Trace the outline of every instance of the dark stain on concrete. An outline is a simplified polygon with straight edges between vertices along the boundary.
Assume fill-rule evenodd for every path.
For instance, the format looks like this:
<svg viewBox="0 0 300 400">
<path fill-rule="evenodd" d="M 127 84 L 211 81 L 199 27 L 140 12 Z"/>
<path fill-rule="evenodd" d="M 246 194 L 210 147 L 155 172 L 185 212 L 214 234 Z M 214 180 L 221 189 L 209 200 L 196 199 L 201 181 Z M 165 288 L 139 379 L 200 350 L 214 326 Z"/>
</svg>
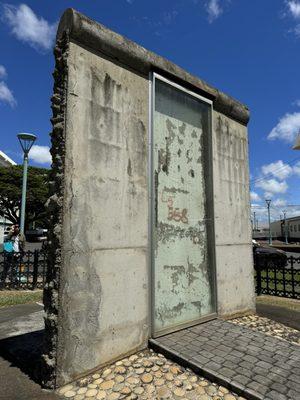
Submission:
<svg viewBox="0 0 300 400">
<path fill-rule="evenodd" d="M 127 168 L 127 172 L 128 176 L 130 176 L 131 178 L 132 174 L 132 167 L 130 157 L 128 160 Z"/>
</svg>

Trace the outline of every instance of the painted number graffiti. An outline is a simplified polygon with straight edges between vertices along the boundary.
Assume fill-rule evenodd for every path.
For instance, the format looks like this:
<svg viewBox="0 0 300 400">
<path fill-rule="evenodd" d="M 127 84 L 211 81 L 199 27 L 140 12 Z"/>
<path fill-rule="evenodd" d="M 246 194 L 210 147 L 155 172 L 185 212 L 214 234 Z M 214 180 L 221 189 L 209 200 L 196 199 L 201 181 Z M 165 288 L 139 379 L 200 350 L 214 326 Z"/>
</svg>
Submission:
<svg viewBox="0 0 300 400">
<path fill-rule="evenodd" d="M 177 222 L 181 222 L 185 224 L 189 223 L 188 222 L 188 219 L 187 214 L 188 210 L 186 208 L 182 209 L 176 208 L 173 207 L 173 197 L 169 195 L 166 199 L 164 196 L 164 192 L 162 192 L 161 201 L 167 203 L 168 211 L 168 220 L 172 220 Z"/>
</svg>

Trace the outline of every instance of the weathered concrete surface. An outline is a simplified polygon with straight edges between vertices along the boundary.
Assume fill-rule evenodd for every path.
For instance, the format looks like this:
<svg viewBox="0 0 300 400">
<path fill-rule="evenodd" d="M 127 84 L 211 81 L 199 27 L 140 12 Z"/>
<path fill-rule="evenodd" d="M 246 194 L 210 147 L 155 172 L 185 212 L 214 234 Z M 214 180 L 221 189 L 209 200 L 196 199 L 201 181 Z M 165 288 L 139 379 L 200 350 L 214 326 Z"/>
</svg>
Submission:
<svg viewBox="0 0 300 400">
<path fill-rule="evenodd" d="M 148 227 L 147 170 L 148 80 L 129 71 L 70 42 L 68 65 L 69 69 L 66 141 L 64 212 L 63 243 L 64 261 L 61 273 L 57 371 L 57 384 L 61 385 L 77 376 L 128 352 L 146 346 L 149 334 L 148 325 L 148 312 L 147 231 Z"/>
<path fill-rule="evenodd" d="M 219 315 L 229 315 L 243 311 L 254 310 L 255 306 L 253 267 L 251 237 L 249 184 L 247 128 L 214 110 L 213 117 L 213 173 L 215 234 L 218 311 Z"/>
<path fill-rule="evenodd" d="M 67 31 L 71 39 L 94 50 L 94 51 L 103 53 L 145 75 L 154 70 L 158 71 L 162 71 L 171 78 L 184 84 L 204 95 L 214 101 L 214 109 L 246 125 L 249 120 L 249 111 L 246 106 L 218 90 L 197 77 L 193 76 L 183 69 L 162 57 L 151 52 L 122 36 L 108 29 L 102 25 L 90 19 L 84 15 L 70 8 L 66 10 L 61 19 L 58 29 L 57 37 L 60 38 L 63 33 Z"/>
</svg>

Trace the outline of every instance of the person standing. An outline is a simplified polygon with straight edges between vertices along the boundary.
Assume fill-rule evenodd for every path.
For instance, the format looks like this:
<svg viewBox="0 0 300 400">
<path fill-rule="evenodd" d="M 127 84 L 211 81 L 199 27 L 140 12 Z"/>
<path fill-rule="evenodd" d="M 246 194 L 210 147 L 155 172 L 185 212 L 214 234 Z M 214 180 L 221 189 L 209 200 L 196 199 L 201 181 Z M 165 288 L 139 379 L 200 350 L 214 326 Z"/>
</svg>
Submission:
<svg viewBox="0 0 300 400">
<path fill-rule="evenodd" d="M 20 256 L 23 252 L 24 246 L 24 239 L 20 233 L 19 225 L 13 225 L 11 231 L 10 231 L 4 244 L 4 259 L 3 270 L 1 276 L 0 283 L 1 287 L 5 287 L 5 283 L 10 267 L 11 269 L 11 279 L 15 284 L 17 281 L 17 266 Z"/>
</svg>

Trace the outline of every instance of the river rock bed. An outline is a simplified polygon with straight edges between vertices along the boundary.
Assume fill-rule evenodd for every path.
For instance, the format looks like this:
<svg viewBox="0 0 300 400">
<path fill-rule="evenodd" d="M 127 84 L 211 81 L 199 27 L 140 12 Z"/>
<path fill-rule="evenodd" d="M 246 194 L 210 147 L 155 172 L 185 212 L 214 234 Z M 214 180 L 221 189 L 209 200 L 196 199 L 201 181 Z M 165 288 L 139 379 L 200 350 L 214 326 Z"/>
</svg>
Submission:
<svg viewBox="0 0 300 400">
<path fill-rule="evenodd" d="M 184 368 L 151 350 L 145 350 L 115 363 L 100 370 L 92 375 L 65 386 L 58 390 L 58 394 L 64 399 L 69 398 L 75 400 L 80 400 L 93 399 L 100 400 L 105 399 L 109 400 L 128 399 L 173 399 L 206 400 L 243 400 L 243 398 L 231 392 L 227 389 L 211 382 L 204 378 L 193 373 L 190 369 Z"/>
</svg>

